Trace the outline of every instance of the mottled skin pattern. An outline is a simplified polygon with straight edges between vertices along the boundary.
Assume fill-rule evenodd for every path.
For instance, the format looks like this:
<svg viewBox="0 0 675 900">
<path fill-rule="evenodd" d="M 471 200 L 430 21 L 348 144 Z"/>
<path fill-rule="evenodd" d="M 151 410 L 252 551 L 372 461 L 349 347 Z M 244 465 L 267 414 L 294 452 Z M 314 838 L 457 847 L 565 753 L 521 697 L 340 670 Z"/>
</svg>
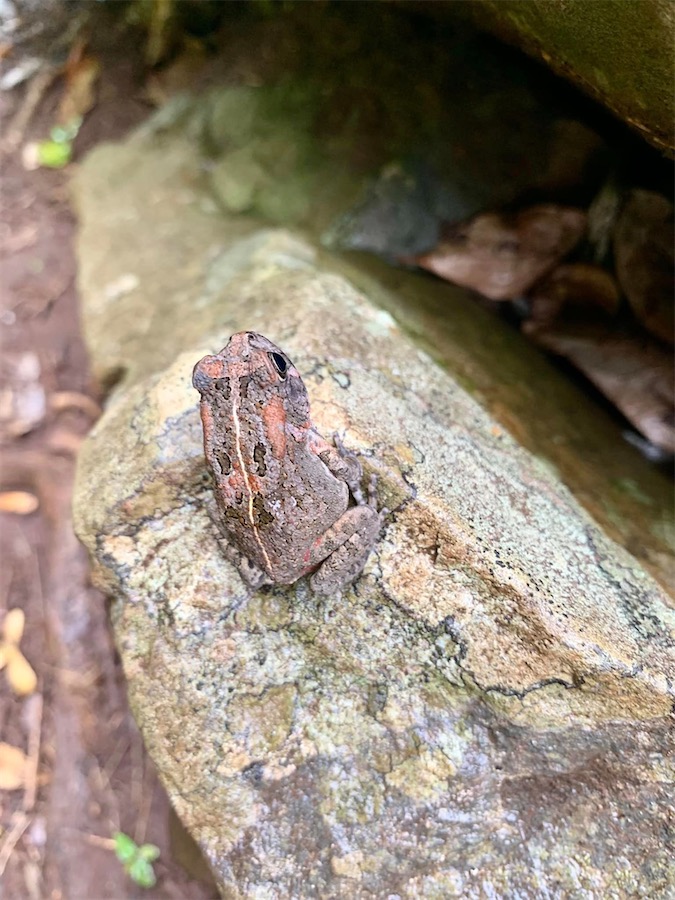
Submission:
<svg viewBox="0 0 675 900">
<path fill-rule="evenodd" d="M 361 468 L 357 459 L 325 441 L 311 425 L 308 393 L 298 371 L 283 351 L 262 335 L 247 331 L 233 335 L 226 347 L 218 354 L 200 359 L 193 372 L 193 384 L 201 395 L 200 413 L 203 424 L 205 455 L 214 479 L 218 521 L 228 543 L 227 556 L 237 564 L 243 578 L 256 587 L 266 583 L 289 584 L 311 572 L 314 591 L 329 595 L 357 577 L 378 537 L 383 514 L 376 510 L 372 488 L 366 501 L 360 491 Z"/>
</svg>

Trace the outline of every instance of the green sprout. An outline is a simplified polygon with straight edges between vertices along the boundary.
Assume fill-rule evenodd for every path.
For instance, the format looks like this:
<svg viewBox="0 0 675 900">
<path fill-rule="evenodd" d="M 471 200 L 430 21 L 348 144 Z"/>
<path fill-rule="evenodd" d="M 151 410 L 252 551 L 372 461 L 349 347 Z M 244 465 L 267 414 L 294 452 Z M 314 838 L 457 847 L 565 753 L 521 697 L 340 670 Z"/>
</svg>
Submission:
<svg viewBox="0 0 675 900">
<path fill-rule="evenodd" d="M 116 856 L 123 865 L 125 870 L 132 880 L 139 886 L 145 888 L 153 887 L 156 883 L 156 877 L 151 863 L 160 856 L 160 849 L 152 844 L 144 844 L 140 846 L 129 836 L 121 832 L 116 832 L 113 836 Z"/>
<path fill-rule="evenodd" d="M 39 142 L 37 149 L 37 156 L 39 164 L 44 167 L 53 168 L 63 168 L 71 159 L 73 147 L 73 142 L 79 131 L 82 121 L 82 117 L 76 117 L 65 125 L 52 128 L 49 139 Z"/>
</svg>

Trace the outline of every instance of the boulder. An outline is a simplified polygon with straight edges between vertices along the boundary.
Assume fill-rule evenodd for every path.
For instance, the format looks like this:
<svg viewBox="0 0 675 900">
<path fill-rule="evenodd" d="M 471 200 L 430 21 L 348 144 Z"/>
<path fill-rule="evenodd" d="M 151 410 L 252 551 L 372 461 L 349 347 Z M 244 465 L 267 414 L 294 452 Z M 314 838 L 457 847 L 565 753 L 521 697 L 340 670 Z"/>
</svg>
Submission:
<svg viewBox="0 0 675 900">
<path fill-rule="evenodd" d="M 560 4 L 539 0 L 524 3 L 519 0 L 479 0 L 462 6 L 461 13 L 468 13 L 476 24 L 488 28 L 501 38 L 519 46 L 601 102 L 653 145 L 672 154 L 675 149 L 672 124 L 672 85 L 675 74 L 672 45 L 675 17 L 670 0 L 643 0 L 639 3 L 587 2 L 576 0 Z M 426 4 L 433 14 L 435 4 Z"/>
<path fill-rule="evenodd" d="M 120 146 L 99 148 L 84 162 L 75 186 L 81 221 L 79 250 L 83 321 L 96 375 L 111 390 L 106 410 L 81 449 L 74 502 L 77 533 L 90 553 L 96 583 L 112 598 L 111 615 L 134 714 L 178 815 L 207 857 L 225 898 L 524 896 L 659 896 L 673 879 L 672 857 L 662 838 L 672 812 L 673 613 L 664 589 L 604 528 L 619 519 L 602 465 L 592 470 L 601 524 L 581 506 L 552 463 L 527 449 L 540 432 L 564 452 L 578 496 L 592 466 L 574 482 L 574 440 L 559 436 L 568 411 L 547 420 L 560 376 L 515 334 L 468 302 L 464 291 L 320 252 L 308 237 L 220 213 L 203 184 L 193 142 L 179 130 L 160 134 L 151 127 Z M 210 495 L 191 371 L 195 362 L 242 328 L 260 331 L 285 348 L 305 378 L 316 425 L 327 436 L 337 431 L 377 477 L 380 500 L 392 510 L 362 576 L 340 596 L 317 598 L 305 581 L 252 593 L 222 555 L 206 508 Z M 636 548 L 663 582 L 671 562 L 658 499 L 635 456 L 637 485 L 626 501 L 649 522 Z M 519 409 L 525 374 L 536 387 L 536 426 Z M 572 426 L 600 418 L 577 392 Z M 610 460 L 616 448 L 595 435 L 592 457 Z M 620 523 L 614 532 L 624 540 L 632 526 Z"/>
</svg>

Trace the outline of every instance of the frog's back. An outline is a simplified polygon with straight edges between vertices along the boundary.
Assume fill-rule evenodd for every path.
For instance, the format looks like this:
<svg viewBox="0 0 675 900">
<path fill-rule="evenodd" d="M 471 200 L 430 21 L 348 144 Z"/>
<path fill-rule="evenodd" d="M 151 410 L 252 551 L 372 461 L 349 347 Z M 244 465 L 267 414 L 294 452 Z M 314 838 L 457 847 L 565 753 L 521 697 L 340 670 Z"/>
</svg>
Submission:
<svg viewBox="0 0 675 900">
<path fill-rule="evenodd" d="M 252 503 L 254 520 L 248 531 L 247 547 L 252 559 L 277 583 L 291 583 L 310 570 L 308 561 L 313 546 L 342 515 L 348 507 L 349 495 L 347 485 L 334 477 L 319 457 L 306 448 L 286 458 L 277 482 L 267 493 L 254 495 Z"/>
</svg>

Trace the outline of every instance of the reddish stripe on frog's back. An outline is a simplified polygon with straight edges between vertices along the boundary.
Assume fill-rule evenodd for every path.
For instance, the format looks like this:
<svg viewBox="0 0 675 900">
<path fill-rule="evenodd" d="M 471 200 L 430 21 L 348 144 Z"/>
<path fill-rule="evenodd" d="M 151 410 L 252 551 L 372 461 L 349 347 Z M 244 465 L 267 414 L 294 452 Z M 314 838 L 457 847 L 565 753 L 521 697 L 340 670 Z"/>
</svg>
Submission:
<svg viewBox="0 0 675 900">
<path fill-rule="evenodd" d="M 280 461 L 284 458 L 286 451 L 287 436 L 286 431 L 286 412 L 283 399 L 277 395 L 273 395 L 264 406 L 262 413 L 265 433 L 269 441 L 274 457 Z"/>
</svg>

